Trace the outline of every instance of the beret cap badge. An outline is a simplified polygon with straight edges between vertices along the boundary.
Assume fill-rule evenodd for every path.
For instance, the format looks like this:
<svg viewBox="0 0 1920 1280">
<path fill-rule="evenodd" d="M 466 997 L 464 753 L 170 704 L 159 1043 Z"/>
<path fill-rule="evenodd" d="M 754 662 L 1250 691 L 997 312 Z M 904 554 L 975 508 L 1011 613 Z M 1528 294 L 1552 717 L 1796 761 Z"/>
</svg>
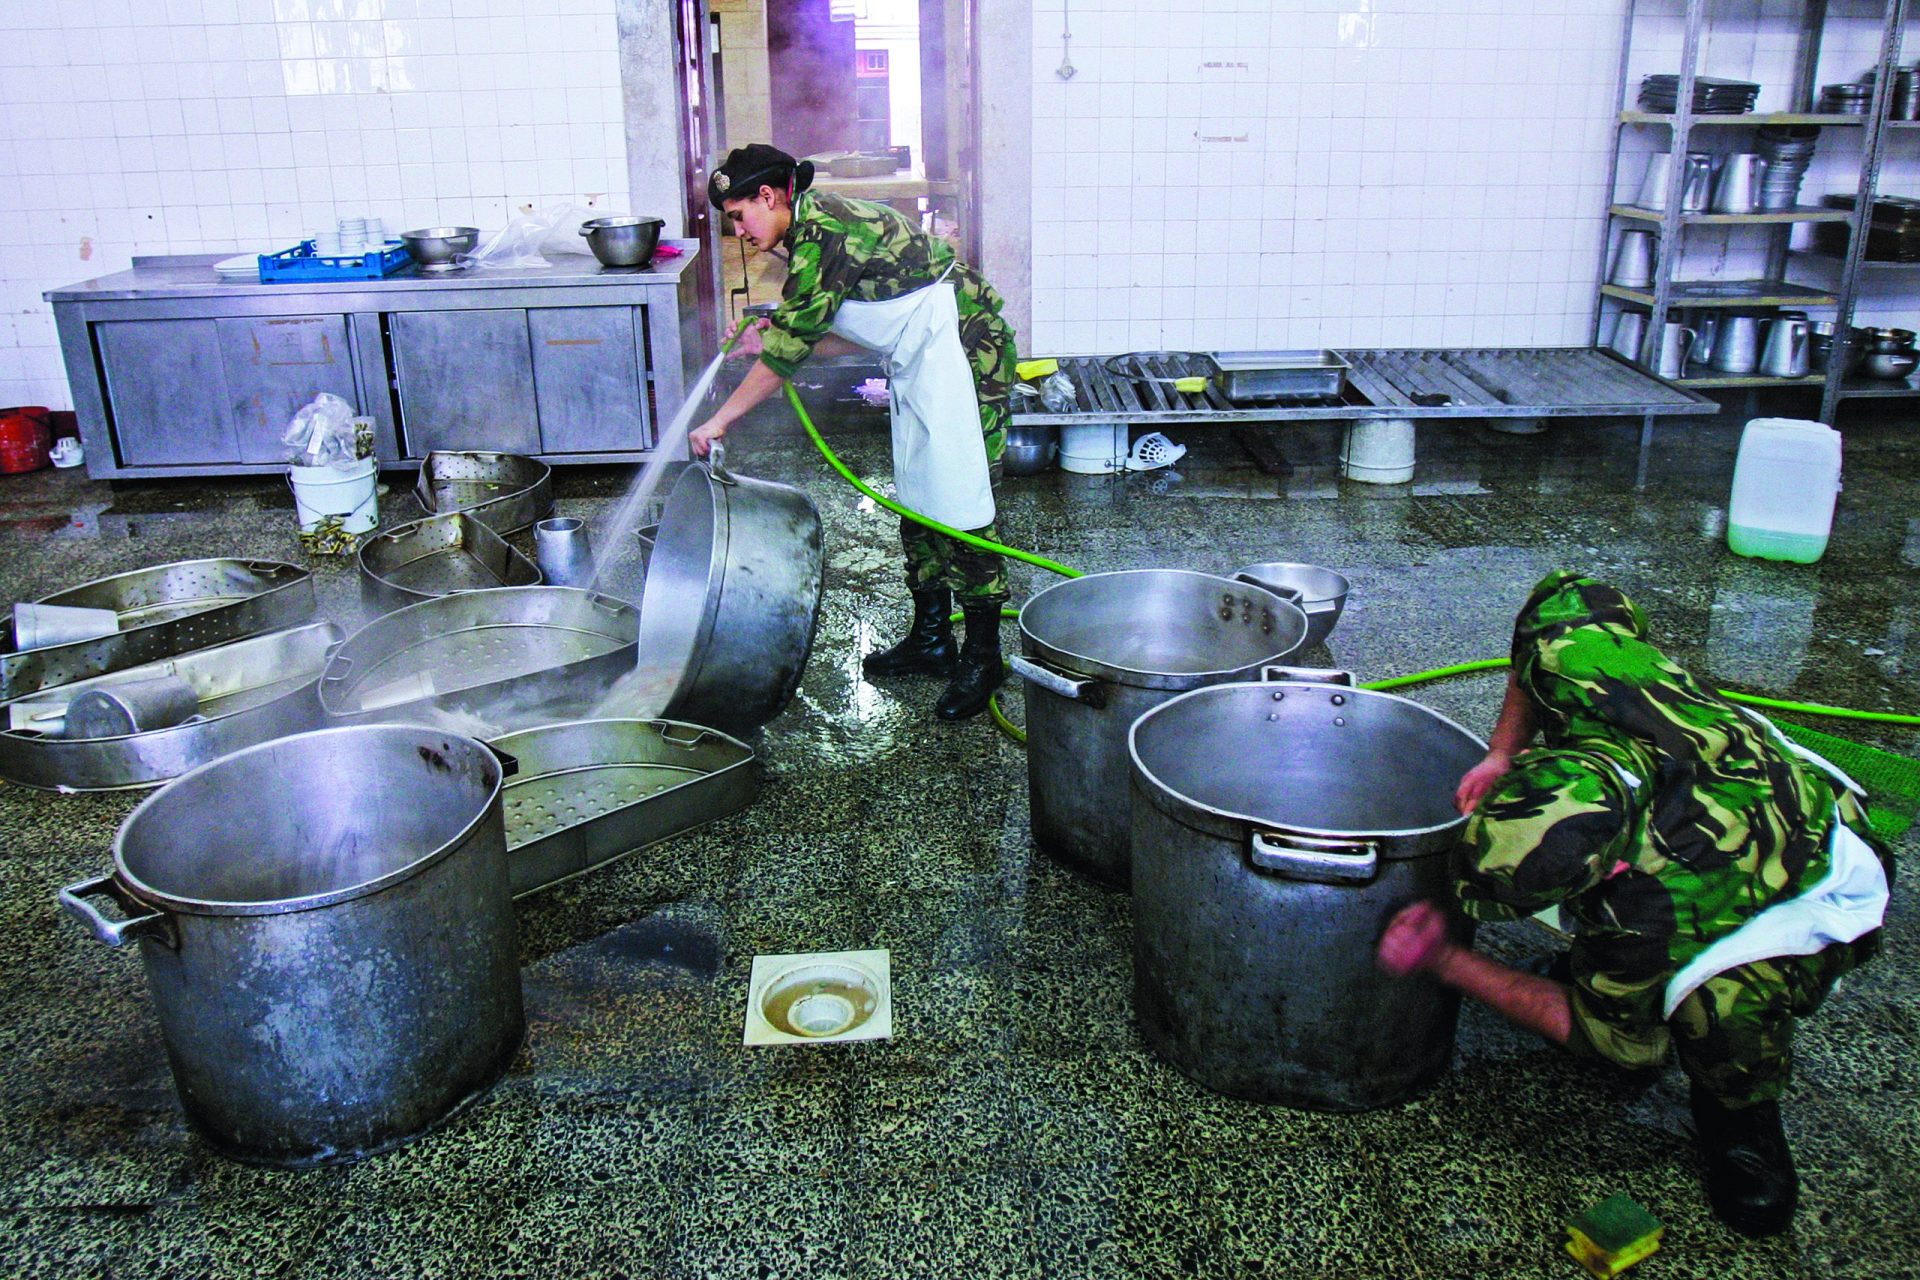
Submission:
<svg viewBox="0 0 1920 1280">
<path fill-rule="evenodd" d="M 716 190 L 724 195 L 731 187 L 731 177 L 722 170 L 716 170 L 712 179 L 712 183 Z"/>
</svg>

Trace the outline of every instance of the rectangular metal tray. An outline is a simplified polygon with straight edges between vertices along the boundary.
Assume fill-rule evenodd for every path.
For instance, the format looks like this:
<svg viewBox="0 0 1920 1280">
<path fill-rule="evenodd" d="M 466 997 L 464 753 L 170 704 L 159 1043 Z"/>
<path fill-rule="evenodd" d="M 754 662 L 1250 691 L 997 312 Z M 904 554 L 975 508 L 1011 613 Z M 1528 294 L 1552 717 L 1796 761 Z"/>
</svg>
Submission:
<svg viewBox="0 0 1920 1280">
<path fill-rule="evenodd" d="M 81 791 L 114 790 L 158 785 L 232 751 L 320 726 L 323 719 L 315 688 L 331 651 L 345 636 L 340 627 L 324 622 L 268 633 L 43 691 L 0 706 L 0 778 L 31 787 Z M 199 718 L 187 723 L 115 737 L 84 739 L 57 738 L 68 702 L 87 690 L 168 674 L 185 679 L 199 696 Z"/>
<path fill-rule="evenodd" d="M 760 774 L 752 747 L 716 730 L 675 721 L 610 719 L 559 723 L 493 738 L 493 744 L 518 760 L 518 772 L 506 781 L 503 794 L 512 892 L 518 898 L 598 868 L 646 846 L 742 810 L 758 797 Z"/>
<path fill-rule="evenodd" d="M 424 460 L 416 483 L 415 498 L 428 515 L 467 511 L 503 536 L 524 530 L 553 511 L 551 467 L 523 455 L 483 451 L 433 451 Z"/>
<path fill-rule="evenodd" d="M 1249 402 L 1299 396 L 1339 396 L 1344 388 L 1349 363 L 1333 350 L 1300 350 L 1263 350 L 1216 352 L 1207 357 L 1214 366 L 1213 381 L 1222 394 L 1234 402 Z"/>
<path fill-rule="evenodd" d="M 283 562 L 208 559 L 168 563 L 90 582 L 43 597 L 38 603 L 114 610 L 120 617 L 120 631 L 111 636 L 23 651 L 15 647 L 10 611 L 0 622 L 0 702 L 266 631 L 294 626 L 311 619 L 317 605 L 310 571 Z"/>
<path fill-rule="evenodd" d="M 469 510 L 431 517 L 365 538 L 358 549 L 362 602 L 375 612 L 387 612 L 455 592 L 515 586 L 534 586 L 543 583 L 542 571 Z"/>
<path fill-rule="evenodd" d="M 463 592 L 431 599 L 382 616 L 354 633 L 335 653 L 321 682 L 320 701 L 333 722 L 392 722 L 426 724 L 483 737 L 585 715 L 605 695 L 615 679 L 635 667 L 639 626 L 637 607 L 624 601 L 574 588 L 538 586 Z"/>
</svg>

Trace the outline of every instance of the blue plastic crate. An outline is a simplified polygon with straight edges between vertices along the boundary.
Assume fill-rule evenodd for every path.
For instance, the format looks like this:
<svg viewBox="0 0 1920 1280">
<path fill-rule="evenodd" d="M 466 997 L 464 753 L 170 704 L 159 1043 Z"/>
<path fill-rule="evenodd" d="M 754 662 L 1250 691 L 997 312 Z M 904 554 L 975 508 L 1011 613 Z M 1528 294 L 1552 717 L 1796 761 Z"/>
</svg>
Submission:
<svg viewBox="0 0 1920 1280">
<path fill-rule="evenodd" d="M 387 250 L 351 256 L 321 256 L 317 254 L 315 241 L 307 240 L 292 249 L 260 256 L 259 277 L 262 283 L 326 280 L 377 279 L 393 274 L 410 264 L 412 258 L 402 242 L 390 241 Z"/>
</svg>

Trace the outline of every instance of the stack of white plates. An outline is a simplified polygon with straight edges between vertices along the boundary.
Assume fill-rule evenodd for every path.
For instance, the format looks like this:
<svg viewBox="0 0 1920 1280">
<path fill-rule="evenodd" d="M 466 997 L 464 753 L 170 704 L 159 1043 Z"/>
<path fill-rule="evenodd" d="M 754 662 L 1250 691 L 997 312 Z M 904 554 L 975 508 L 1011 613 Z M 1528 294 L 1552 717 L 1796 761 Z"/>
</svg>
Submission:
<svg viewBox="0 0 1920 1280">
<path fill-rule="evenodd" d="M 240 281 L 259 281 L 259 256 L 255 254 L 245 254 L 223 260 L 214 264 L 214 270 L 223 280 Z"/>
</svg>

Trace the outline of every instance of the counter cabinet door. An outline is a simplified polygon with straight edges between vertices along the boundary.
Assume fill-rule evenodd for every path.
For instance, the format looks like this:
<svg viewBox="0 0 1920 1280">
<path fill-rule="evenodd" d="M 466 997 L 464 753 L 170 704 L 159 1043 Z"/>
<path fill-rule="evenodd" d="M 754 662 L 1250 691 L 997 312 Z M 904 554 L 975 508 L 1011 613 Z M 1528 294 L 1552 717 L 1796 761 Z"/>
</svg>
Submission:
<svg viewBox="0 0 1920 1280">
<path fill-rule="evenodd" d="M 536 308 L 528 312 L 543 449 L 552 454 L 643 450 L 650 446 L 651 434 L 645 399 L 644 357 L 636 337 L 636 309 L 618 306 Z"/>
<path fill-rule="evenodd" d="M 241 460 L 224 374 L 216 323 L 211 319 L 102 321 L 93 329 L 105 378 L 114 439 L 122 465 L 159 467 L 235 463 Z"/>
<path fill-rule="evenodd" d="M 434 450 L 487 450 L 532 455 L 542 452 L 526 311 L 518 309 L 399 312 L 390 314 L 390 329 L 406 453 L 417 459 Z"/>
<path fill-rule="evenodd" d="M 241 462 L 274 464 L 288 460 L 290 453 L 281 440 L 293 415 L 321 393 L 332 393 L 360 412 L 347 337 L 346 318 L 342 315 L 309 315 L 303 316 L 224 318 L 216 322 Z"/>
</svg>

